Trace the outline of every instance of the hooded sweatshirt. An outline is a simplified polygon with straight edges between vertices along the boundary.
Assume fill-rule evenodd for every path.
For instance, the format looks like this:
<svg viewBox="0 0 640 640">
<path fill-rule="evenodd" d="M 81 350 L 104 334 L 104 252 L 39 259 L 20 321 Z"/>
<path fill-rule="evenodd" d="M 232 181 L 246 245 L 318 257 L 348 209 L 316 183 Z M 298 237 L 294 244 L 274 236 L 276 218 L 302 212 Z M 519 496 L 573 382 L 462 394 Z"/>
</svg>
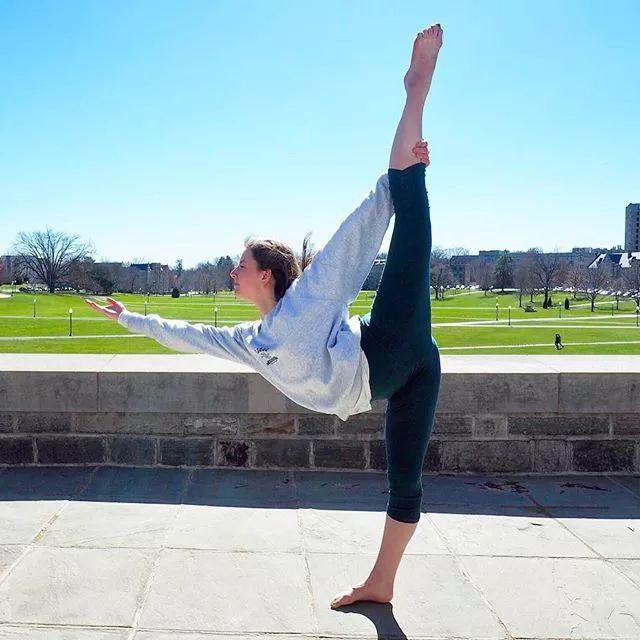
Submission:
<svg viewBox="0 0 640 640">
<path fill-rule="evenodd" d="M 247 365 L 259 373 L 282 393 L 301 406 L 321 413 L 334 414 L 344 421 L 351 415 L 370 410 L 369 364 L 360 344 L 361 333 L 359 316 L 348 317 L 348 307 L 356 298 L 372 267 L 394 212 L 389 190 L 388 175 L 384 174 L 378 179 L 375 189 L 343 222 L 325 246 L 315 254 L 311 262 L 271 310 L 260 320 L 240 323 L 230 327 L 213 327 L 202 323 L 192 324 L 185 321 L 165 319 L 156 314 L 143 315 L 125 310 L 119 315 L 118 322 L 130 331 L 146 335 L 173 350 L 188 353 L 204 353 Z"/>
</svg>

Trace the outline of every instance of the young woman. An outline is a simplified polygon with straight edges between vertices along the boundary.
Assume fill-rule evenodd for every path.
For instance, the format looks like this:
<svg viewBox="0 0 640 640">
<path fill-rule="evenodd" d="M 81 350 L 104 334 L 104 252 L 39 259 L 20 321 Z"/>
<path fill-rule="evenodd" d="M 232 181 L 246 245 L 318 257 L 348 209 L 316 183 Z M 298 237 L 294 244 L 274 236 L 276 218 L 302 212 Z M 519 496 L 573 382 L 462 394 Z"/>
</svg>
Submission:
<svg viewBox="0 0 640 640">
<path fill-rule="evenodd" d="M 378 179 L 375 190 L 344 220 L 337 232 L 301 273 L 291 248 L 275 240 L 256 240 L 245 243 L 246 249 L 231 275 L 237 295 L 256 304 L 262 320 L 219 328 L 133 313 L 111 298 L 107 307 L 86 300 L 90 306 L 135 332 L 144 333 L 171 348 L 184 352 L 207 353 L 248 364 L 299 405 L 342 418 L 371 409 L 371 399 L 388 399 L 385 429 L 389 497 L 382 541 L 376 562 L 365 581 L 332 599 L 332 609 L 361 600 L 388 602 L 393 598 L 394 581 L 403 553 L 420 520 L 423 461 L 433 426 L 441 376 L 439 350 L 431 334 L 430 278 L 431 222 L 423 171 L 429 163 L 428 148 L 422 140 L 422 114 L 442 40 L 442 29 L 438 23 L 417 34 L 408 71 L 405 76 L 406 103 L 393 141 L 388 172 Z M 355 299 L 372 266 L 394 212 L 396 217 L 385 268 L 371 311 L 362 317 L 348 317 L 348 304 Z"/>
</svg>

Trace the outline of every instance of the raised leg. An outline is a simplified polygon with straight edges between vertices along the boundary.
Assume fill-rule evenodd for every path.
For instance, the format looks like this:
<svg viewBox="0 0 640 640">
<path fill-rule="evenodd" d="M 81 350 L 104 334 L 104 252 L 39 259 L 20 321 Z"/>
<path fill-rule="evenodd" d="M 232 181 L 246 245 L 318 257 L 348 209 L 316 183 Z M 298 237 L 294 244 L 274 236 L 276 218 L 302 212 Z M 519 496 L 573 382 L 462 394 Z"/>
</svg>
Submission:
<svg viewBox="0 0 640 640">
<path fill-rule="evenodd" d="M 404 79 L 407 97 L 404 109 L 394 137 L 389 164 L 390 169 L 403 170 L 417 163 L 413 150 L 416 141 L 422 139 L 422 116 L 424 104 L 430 87 L 438 52 L 442 43 L 442 30 L 440 25 L 433 25 L 418 34 L 414 43 L 410 67 Z M 398 567 L 406 547 L 417 527 L 417 522 L 405 522 L 386 515 L 381 545 L 375 565 L 366 580 L 333 599 L 330 608 L 337 608 L 362 600 L 378 602 L 389 602 L 393 596 L 393 587 Z M 422 493 L 416 487 L 412 500 Z M 390 481 L 394 481 L 396 469 L 390 476 Z M 423 420 L 422 427 L 428 423 Z M 425 325 L 425 332 L 429 331 Z"/>
<path fill-rule="evenodd" d="M 412 150 L 416 142 L 422 138 L 422 121 L 424 104 L 430 88 L 439 50 L 442 44 L 442 28 L 437 23 L 417 34 L 413 48 L 410 66 L 405 76 L 404 81 L 407 96 L 404 109 L 395 133 L 390 156 L 389 167 L 402 170 L 417 162 Z"/>
</svg>

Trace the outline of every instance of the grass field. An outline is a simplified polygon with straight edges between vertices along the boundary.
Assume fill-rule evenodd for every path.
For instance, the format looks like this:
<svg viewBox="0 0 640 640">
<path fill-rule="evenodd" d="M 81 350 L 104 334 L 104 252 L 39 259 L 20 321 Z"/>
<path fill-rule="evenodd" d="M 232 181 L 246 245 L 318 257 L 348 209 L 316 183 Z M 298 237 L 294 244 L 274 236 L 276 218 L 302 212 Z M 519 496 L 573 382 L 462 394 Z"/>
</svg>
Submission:
<svg viewBox="0 0 640 640">
<path fill-rule="evenodd" d="M 556 308 L 542 309 L 542 296 L 534 297 L 537 313 L 527 313 L 518 306 L 518 297 L 510 293 L 486 295 L 482 292 L 452 291 L 442 300 L 432 300 L 432 331 L 442 355 L 495 354 L 551 354 L 561 356 L 567 354 L 640 354 L 640 328 L 636 326 L 636 308 L 633 300 L 621 299 L 617 310 L 615 299 L 603 297 L 598 300 L 596 311 L 591 313 L 589 301 L 570 298 L 570 311 Z M 147 337 L 131 334 L 117 323 L 102 316 L 85 305 L 83 296 L 68 294 L 29 294 L 17 293 L 10 297 L 0 296 L 0 353 L 175 353 Z M 259 319 L 259 313 L 254 306 L 242 300 L 235 300 L 232 291 L 216 295 L 215 305 L 212 295 L 174 298 L 167 296 L 150 296 L 146 311 L 167 318 L 214 324 L 214 305 L 218 308 L 218 326 Z M 146 295 L 114 294 L 115 298 L 124 304 L 128 310 L 144 313 Z M 361 292 L 350 308 L 350 315 L 363 315 L 370 310 L 372 299 L 370 292 Z M 555 333 L 560 333 L 565 348 L 558 352 L 554 345 Z M 557 304 L 565 300 L 564 292 L 553 292 L 552 297 Z M 69 336 L 69 308 L 73 309 L 72 336 Z M 496 323 L 496 300 L 499 304 L 499 319 Z M 508 308 L 511 304 L 511 325 L 508 324 Z M 10 289 L 5 287 L 0 294 L 8 294 Z M 34 319 L 34 298 L 36 298 L 36 315 Z"/>
</svg>

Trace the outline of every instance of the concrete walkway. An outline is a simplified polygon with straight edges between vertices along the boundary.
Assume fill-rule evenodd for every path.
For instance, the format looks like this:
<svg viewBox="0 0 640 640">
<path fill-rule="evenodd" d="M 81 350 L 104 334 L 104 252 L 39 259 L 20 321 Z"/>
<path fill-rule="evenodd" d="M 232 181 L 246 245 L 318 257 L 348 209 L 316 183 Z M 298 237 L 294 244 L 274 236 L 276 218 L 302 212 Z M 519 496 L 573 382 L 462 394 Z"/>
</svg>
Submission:
<svg viewBox="0 0 640 640">
<path fill-rule="evenodd" d="M 511 639 L 640 639 L 640 476 L 556 476 L 424 475 L 424 513 L 400 567 L 392 604 L 362 603 L 332 611 L 328 603 L 335 594 L 365 578 L 377 552 L 385 516 L 385 474 L 353 473 L 101 467 L 0 468 L 0 640 L 203 640 L 347 638 Z"/>
</svg>

